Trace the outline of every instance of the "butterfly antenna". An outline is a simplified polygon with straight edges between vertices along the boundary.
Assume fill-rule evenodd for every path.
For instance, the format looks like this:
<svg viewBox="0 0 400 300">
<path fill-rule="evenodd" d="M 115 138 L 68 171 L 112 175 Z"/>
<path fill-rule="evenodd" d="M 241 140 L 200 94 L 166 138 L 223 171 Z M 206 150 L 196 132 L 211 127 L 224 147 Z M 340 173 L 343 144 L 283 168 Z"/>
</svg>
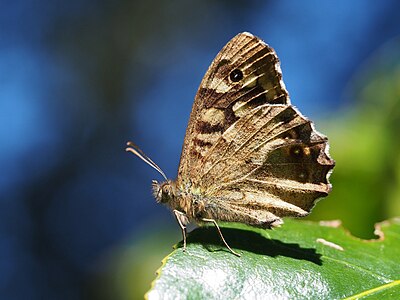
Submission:
<svg viewBox="0 0 400 300">
<path fill-rule="evenodd" d="M 128 147 L 125 150 L 134 154 L 144 161 L 146 163 L 152 167 L 156 170 L 163 176 L 165 180 L 168 180 L 165 174 L 158 165 L 151 160 L 138 146 L 133 143 L 133 142 L 130 141 L 126 143 Z"/>
</svg>

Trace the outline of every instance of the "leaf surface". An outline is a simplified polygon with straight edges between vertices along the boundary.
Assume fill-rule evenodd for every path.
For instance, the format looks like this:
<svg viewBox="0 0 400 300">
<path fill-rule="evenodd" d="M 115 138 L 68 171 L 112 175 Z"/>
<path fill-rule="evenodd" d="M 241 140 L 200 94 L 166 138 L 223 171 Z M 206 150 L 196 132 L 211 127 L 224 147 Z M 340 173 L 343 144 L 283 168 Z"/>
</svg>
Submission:
<svg viewBox="0 0 400 300">
<path fill-rule="evenodd" d="M 377 224 L 375 232 L 379 238 L 372 240 L 363 240 L 352 236 L 336 222 L 315 222 L 287 219 L 282 227 L 274 230 L 266 230 L 250 227 L 242 224 L 228 223 L 220 225 L 226 241 L 237 251 L 241 253 L 241 257 L 236 257 L 225 248 L 220 240 L 215 228 L 211 227 L 197 228 L 189 234 L 187 251 L 183 253 L 180 242 L 172 253 L 165 258 L 151 289 L 146 295 L 150 299 L 295 299 L 391 299 L 396 295 L 400 298 L 400 219 L 394 219 Z"/>
</svg>

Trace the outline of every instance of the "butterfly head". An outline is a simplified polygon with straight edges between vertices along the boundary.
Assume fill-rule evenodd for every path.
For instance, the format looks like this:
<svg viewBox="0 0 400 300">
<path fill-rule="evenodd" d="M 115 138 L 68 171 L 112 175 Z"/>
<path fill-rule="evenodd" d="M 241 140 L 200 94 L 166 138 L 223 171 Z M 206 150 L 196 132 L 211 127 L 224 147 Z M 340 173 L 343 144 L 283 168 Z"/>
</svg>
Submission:
<svg viewBox="0 0 400 300">
<path fill-rule="evenodd" d="M 157 203 L 171 203 L 172 200 L 176 198 L 176 190 L 175 185 L 172 180 L 168 180 L 166 176 L 159 166 L 155 163 L 145 154 L 144 154 L 142 150 L 132 142 L 128 142 L 127 145 L 126 151 L 132 153 L 137 156 L 141 159 L 146 163 L 156 170 L 164 177 L 165 181 L 160 183 L 155 180 L 152 181 L 152 186 L 153 194 L 156 199 Z"/>
<path fill-rule="evenodd" d="M 176 189 L 175 185 L 171 180 L 167 180 L 165 181 L 160 183 L 153 179 L 152 184 L 153 194 L 156 199 L 157 203 L 171 203 L 176 197 Z"/>
</svg>

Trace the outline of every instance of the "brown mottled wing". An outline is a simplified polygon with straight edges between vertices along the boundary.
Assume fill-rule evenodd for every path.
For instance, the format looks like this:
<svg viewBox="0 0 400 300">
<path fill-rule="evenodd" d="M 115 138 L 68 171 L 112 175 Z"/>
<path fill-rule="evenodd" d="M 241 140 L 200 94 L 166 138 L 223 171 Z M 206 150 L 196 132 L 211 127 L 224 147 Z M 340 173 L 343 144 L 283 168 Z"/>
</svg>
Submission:
<svg viewBox="0 0 400 300">
<path fill-rule="evenodd" d="M 335 162 L 329 157 L 328 150 L 327 138 L 314 130 L 312 122 L 303 116 L 291 105 L 270 105 L 266 104 L 253 109 L 227 129 L 202 160 L 197 162 L 202 169 L 199 181 L 201 186 L 207 187 L 204 191 L 206 197 L 213 199 L 223 199 L 220 205 L 234 211 L 242 211 L 254 206 L 261 213 L 272 213 L 276 216 L 306 216 L 314 205 L 317 198 L 324 197 L 330 192 L 331 186 L 328 180 L 328 175 Z"/>
<path fill-rule="evenodd" d="M 180 186 L 190 186 L 200 192 L 204 199 L 207 199 L 209 216 L 219 220 L 244 222 L 252 225 L 268 227 L 283 216 L 305 216 L 312 208 L 316 199 L 327 195 L 331 187 L 328 180 L 329 174 L 335 163 L 329 156 L 327 138 L 315 131 L 311 122 L 303 116 L 290 104 L 288 94 L 283 83 L 278 59 L 273 49 L 259 39 L 248 33 L 242 33 L 233 38 L 221 51 L 214 60 L 200 86 L 192 111 L 185 139 L 177 181 Z M 232 73 L 238 74 L 238 70 L 242 75 L 239 81 Z"/>
<path fill-rule="evenodd" d="M 196 95 L 185 136 L 178 173 L 178 180 L 185 178 L 195 178 L 198 174 L 198 170 L 194 168 L 206 153 L 228 127 L 238 120 L 238 114 L 233 113 L 233 106 L 244 105 L 251 108 L 265 103 L 276 104 L 289 104 L 288 94 L 283 83 L 279 62 L 274 50 L 258 38 L 249 33 L 244 32 L 237 35 L 219 52 L 207 71 Z M 230 74 L 235 69 L 241 70 L 244 77 L 241 82 L 233 82 L 230 78 Z"/>
</svg>

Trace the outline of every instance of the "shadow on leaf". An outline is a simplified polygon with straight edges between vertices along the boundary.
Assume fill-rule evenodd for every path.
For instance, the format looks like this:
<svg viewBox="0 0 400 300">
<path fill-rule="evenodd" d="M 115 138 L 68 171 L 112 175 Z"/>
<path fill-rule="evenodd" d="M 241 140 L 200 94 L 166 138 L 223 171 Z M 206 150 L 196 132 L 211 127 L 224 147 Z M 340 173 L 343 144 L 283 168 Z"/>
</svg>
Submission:
<svg viewBox="0 0 400 300">
<path fill-rule="evenodd" d="M 267 255 L 272 257 L 281 256 L 289 257 L 295 259 L 309 261 L 318 265 L 322 265 L 321 255 L 317 253 L 314 248 L 304 248 L 299 246 L 299 244 L 287 243 L 274 239 L 269 239 L 256 232 L 252 231 L 234 228 L 229 228 L 223 227 L 221 229 L 225 239 L 230 246 L 234 248 L 243 250 L 257 254 Z M 215 228 L 211 227 L 200 227 L 193 230 L 188 236 L 188 247 L 192 243 L 200 243 L 209 251 L 229 251 L 223 244 Z M 178 247 L 182 247 L 182 242 L 180 242 Z M 214 249 L 217 245 L 219 250 Z"/>
</svg>

